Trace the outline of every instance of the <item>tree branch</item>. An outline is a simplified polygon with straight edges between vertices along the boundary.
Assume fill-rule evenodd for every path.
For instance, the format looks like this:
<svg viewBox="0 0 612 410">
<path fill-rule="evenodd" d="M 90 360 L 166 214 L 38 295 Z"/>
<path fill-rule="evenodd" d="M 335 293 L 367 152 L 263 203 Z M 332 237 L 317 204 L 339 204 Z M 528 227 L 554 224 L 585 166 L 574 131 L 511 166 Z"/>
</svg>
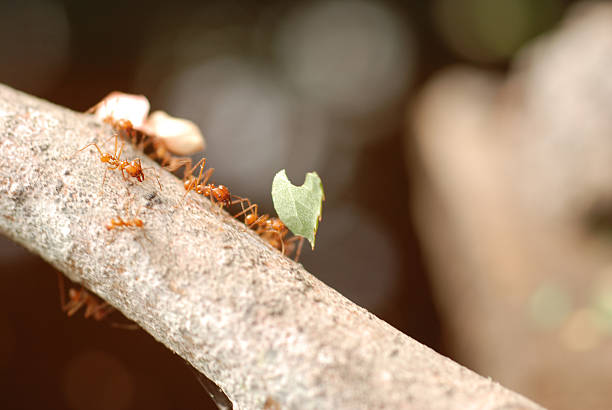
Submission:
<svg viewBox="0 0 612 410">
<path fill-rule="evenodd" d="M 239 409 L 261 409 L 269 397 L 283 408 L 318 409 L 428 408 L 435 409 L 524 409 L 538 406 L 421 345 L 334 291 L 262 241 L 243 225 L 213 208 L 207 200 L 190 193 L 184 206 L 180 203 L 185 192 L 179 179 L 160 169 L 161 192 L 150 172 L 143 183 L 125 181 L 117 170 L 108 170 L 104 187 L 102 181 L 105 168 L 93 146 L 75 155 L 75 151 L 94 141 L 104 150 L 111 151 L 111 129 L 87 117 L 0 85 L 0 231 L 57 267 L 73 280 L 84 284 L 214 381 Z M 133 228 L 106 231 L 105 226 L 113 217 L 131 218 L 139 207 L 145 229 Z M 127 143 L 124 153 L 130 160 L 140 155 Z M 147 157 L 142 165 L 160 170 Z"/>
</svg>

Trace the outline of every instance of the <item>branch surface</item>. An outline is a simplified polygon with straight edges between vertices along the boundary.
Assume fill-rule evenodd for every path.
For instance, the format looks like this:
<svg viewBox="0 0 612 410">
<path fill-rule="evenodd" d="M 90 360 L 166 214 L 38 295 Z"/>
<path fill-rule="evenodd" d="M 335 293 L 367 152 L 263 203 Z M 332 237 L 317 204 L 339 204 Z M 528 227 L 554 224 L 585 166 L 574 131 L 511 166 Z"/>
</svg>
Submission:
<svg viewBox="0 0 612 410">
<path fill-rule="evenodd" d="M 191 193 L 184 206 L 180 204 L 184 193 L 181 181 L 144 157 L 143 166 L 159 169 L 162 192 L 149 171 L 145 182 L 126 182 L 116 170 L 109 170 L 103 187 L 104 167 L 94 146 L 74 155 L 77 150 L 94 141 L 105 151 L 113 151 L 112 130 L 91 118 L 0 85 L 0 232 L 47 260 L 73 280 L 84 284 L 216 383 L 239 409 L 262 409 L 266 400 L 279 402 L 281 409 L 532 409 L 541 408 L 528 400 L 434 352 L 353 303 L 312 276 L 300 266 L 267 245 L 242 224 L 212 207 L 208 201 Z M 113 217 L 133 217 L 137 208 L 145 228 L 107 231 L 105 226 Z M 124 158 L 143 156 L 127 144 Z"/>
</svg>

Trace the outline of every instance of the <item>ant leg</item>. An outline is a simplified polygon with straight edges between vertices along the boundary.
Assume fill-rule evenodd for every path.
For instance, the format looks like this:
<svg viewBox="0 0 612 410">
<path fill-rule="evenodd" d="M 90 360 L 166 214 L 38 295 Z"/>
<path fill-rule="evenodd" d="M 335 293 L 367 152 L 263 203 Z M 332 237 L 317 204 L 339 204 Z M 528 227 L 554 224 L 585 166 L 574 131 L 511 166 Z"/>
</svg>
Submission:
<svg viewBox="0 0 612 410">
<path fill-rule="evenodd" d="M 120 161 L 120 159 L 125 143 L 126 142 L 122 142 L 121 146 L 119 150 L 118 155 L 116 150 L 117 146 L 117 141 L 118 137 L 119 136 L 115 135 L 115 153 L 117 154 L 116 157 L 117 161 Z"/>
<path fill-rule="evenodd" d="M 184 173 L 186 169 L 191 167 L 192 165 L 192 159 L 188 157 L 187 157 L 178 162 L 183 162 L 185 163 L 180 165 L 183 166 L 184 166 Z M 179 170 L 177 169 L 181 167 L 180 166 L 176 169 L 177 170 Z"/>
<path fill-rule="evenodd" d="M 296 253 L 294 258 L 295 262 L 299 262 L 299 259 L 301 255 L 302 245 L 303 247 L 304 237 L 302 236 L 295 236 L 286 241 L 287 244 L 291 243 L 297 240 L 299 241 L 296 249 Z"/>
<path fill-rule="evenodd" d="M 232 206 L 239 203 L 241 206 L 242 210 L 244 210 L 244 206 L 243 203 L 248 202 L 250 207 L 250 202 L 247 198 L 243 198 L 232 194 L 231 196 L 230 194 L 230 199 L 226 201 L 226 205 L 228 209 L 228 212 L 232 213 L 229 210 Z"/>
<path fill-rule="evenodd" d="M 281 243 L 281 251 L 282 255 L 285 255 L 285 240 L 284 242 L 283 237 L 280 232 L 277 232 L 279 239 Z"/>
<path fill-rule="evenodd" d="M 204 179 L 201 183 L 201 185 L 206 185 L 208 181 L 212 175 L 215 169 L 213 168 L 209 168 L 204 175 Z"/>
<path fill-rule="evenodd" d="M 217 215 L 221 215 L 221 213 L 223 209 L 224 203 L 220 201 L 215 200 L 211 193 L 210 199 L 213 206 L 217 208 L 217 212 L 216 210 Z M 219 204 L 219 206 L 216 205 Z"/>
<path fill-rule="evenodd" d="M 111 327 L 127 330 L 137 330 L 140 328 L 139 327 L 136 323 L 128 324 L 124 324 L 113 322 L 109 324 L 111 325 Z"/>
<path fill-rule="evenodd" d="M 199 164 L 200 166 L 200 172 L 197 179 L 191 181 L 186 188 L 186 192 L 183 197 L 183 202 L 189 190 L 196 190 L 199 185 L 205 185 L 200 183 L 206 162 L 206 158 L 202 158 L 189 172 L 188 176 L 192 176 L 192 173 Z M 209 177 L 211 172 L 215 170 L 212 168 L 205 173 L 206 179 Z M 186 180 L 187 176 L 183 179 Z"/>
<path fill-rule="evenodd" d="M 88 319 L 97 310 L 98 306 L 97 307 L 96 301 L 92 295 L 87 294 L 84 298 L 86 306 L 84 314 L 84 318 Z"/>
<path fill-rule="evenodd" d="M 94 309 L 90 312 L 94 319 L 98 321 L 102 320 L 103 319 L 115 310 L 112 306 L 105 302 L 104 303 L 100 303 L 96 302 L 96 306 L 92 305 Z"/>
<path fill-rule="evenodd" d="M 249 211 L 253 209 L 255 210 L 251 213 L 257 214 L 258 205 L 257 204 L 253 204 L 251 205 L 245 209 L 244 209 L 239 213 L 233 216 L 235 217 L 233 218 L 237 218 L 245 214 Z M 248 202 L 248 199 L 247 200 Z"/>
<path fill-rule="evenodd" d="M 244 202 L 248 202 L 250 207 L 250 205 L 251 205 L 249 200 L 247 199 L 249 198 L 243 198 L 236 195 L 231 195 L 230 198 L 229 204 L 230 206 L 235 204 L 240 203 L 242 208 L 242 210 L 244 210 L 244 206 L 242 205 Z"/>
<path fill-rule="evenodd" d="M 268 229 L 262 232 L 265 233 L 271 233 L 276 234 L 281 245 L 281 249 L 280 250 L 283 255 L 285 255 L 285 242 L 283 239 L 283 235 L 279 231 L 272 229 Z"/>
<path fill-rule="evenodd" d="M 184 183 L 190 180 L 190 181 L 185 187 L 186 191 L 182 199 L 182 203 L 184 204 L 186 198 L 189 191 L 196 189 L 202 176 L 203 168 L 206 163 L 206 158 L 204 157 L 196 163 L 190 170 L 185 170 L 183 179 Z M 193 172 L 199 165 L 201 166 L 199 175 L 197 179 L 193 179 Z"/>
<path fill-rule="evenodd" d="M 304 237 L 302 236 L 300 236 L 299 243 L 296 252 L 295 258 L 295 262 L 298 262 L 301 255 L 301 252 L 304 241 Z"/>
<path fill-rule="evenodd" d="M 195 180 L 199 182 L 200 179 L 202 174 L 203 167 L 205 166 L 206 162 L 206 158 L 204 157 L 196 163 L 191 169 L 185 171 L 183 180 L 184 179 L 185 180 L 189 177 L 193 176 L 193 172 L 197 167 L 201 165 L 201 168 L 199 176 L 197 180 Z"/>
<path fill-rule="evenodd" d="M 84 302 L 85 301 L 79 301 L 75 303 L 68 309 L 66 311 L 67 316 L 70 317 L 73 315 L 83 306 Z M 67 302 L 70 304 L 73 302 Z"/>
<path fill-rule="evenodd" d="M 181 201 L 182 204 L 184 204 L 188 193 L 189 193 L 189 191 L 193 189 L 192 183 L 191 185 L 190 183 L 189 188 L 186 188 L 186 190 Z"/>
<path fill-rule="evenodd" d="M 101 158 L 104 155 L 99 147 L 96 143 L 91 143 L 89 144 L 88 144 L 82 148 L 76 151 L 70 158 L 73 158 L 77 154 L 87 148 L 91 146 L 95 146 L 99 153 Z"/>
<path fill-rule="evenodd" d="M 185 167 L 185 173 L 187 169 L 191 168 L 192 160 L 189 158 L 180 158 L 170 157 L 169 159 L 167 158 L 162 162 L 162 166 L 170 172 L 174 172 L 182 167 Z"/>
<path fill-rule="evenodd" d="M 252 223 L 247 227 L 252 228 L 253 226 L 257 226 L 268 219 L 269 216 L 266 213 L 258 218 Z"/>
<path fill-rule="evenodd" d="M 193 179 L 191 175 L 188 177 L 192 178 L 188 184 L 184 185 L 185 191 L 185 192 L 181 201 L 184 205 L 184 203 L 189 192 L 189 191 L 194 190 L 197 188 L 197 180 Z M 185 175 L 184 180 L 185 183 L 187 181 L 187 177 Z"/>
<path fill-rule="evenodd" d="M 263 214 L 265 215 L 262 215 L 255 221 L 250 225 L 248 226 L 252 229 L 254 229 L 256 234 L 260 236 L 270 231 L 264 225 L 265 222 L 270 218 L 268 214 Z M 278 231 L 271 230 L 271 232 L 276 232 Z"/>
<path fill-rule="evenodd" d="M 114 143 L 114 153 L 118 161 L 119 159 L 120 161 L 120 156 L 121 155 L 117 156 L 117 150 L 118 138 L 118 134 L 116 133 L 114 133 L 115 142 Z"/>
<path fill-rule="evenodd" d="M 142 171 L 147 170 L 152 170 L 160 188 L 160 192 L 162 189 L 162 188 L 157 171 L 153 168 L 155 167 L 150 167 L 142 169 Z"/>
<path fill-rule="evenodd" d="M 126 217 L 127 218 L 129 218 L 128 213 L 129 215 L 129 205 L 134 202 L 134 195 L 133 195 L 126 189 L 129 200 L 126 200 L 124 203 L 124 209 Z M 138 213 L 140 209 L 140 205 L 139 208 L 137 210 L 136 216 L 138 216 Z"/>
<path fill-rule="evenodd" d="M 193 168 L 189 170 L 189 175 L 193 175 L 193 171 L 199 166 L 200 166 L 200 175 L 199 175 L 197 180 L 199 181 L 201 176 L 202 176 L 202 171 L 206 165 L 206 158 L 203 158 L 197 162 L 193 167 Z"/>
<path fill-rule="evenodd" d="M 217 201 L 214 197 L 212 190 L 211 191 L 208 196 L 209 199 L 213 208 L 216 208 L 216 211 L 217 215 L 220 215 L 223 208 L 223 202 Z M 217 204 L 220 204 L 220 206 L 217 206 Z"/>
<path fill-rule="evenodd" d="M 192 162 L 191 158 L 187 158 L 186 160 L 185 167 L 183 171 L 183 179 L 185 179 L 185 177 L 188 171 L 191 167 L 192 166 Z M 178 168 L 177 169 L 178 171 Z"/>
<path fill-rule="evenodd" d="M 79 299 L 75 300 L 71 300 L 67 303 L 65 311 L 66 311 L 67 316 L 71 316 L 75 314 L 84 304 L 86 301 L 86 293 L 84 297 L 79 297 Z M 80 292 L 86 292 L 83 287 L 82 289 L 81 287 L 81 291 L 79 291 L 79 295 L 83 293 Z"/>
<path fill-rule="evenodd" d="M 85 301 L 86 309 L 85 307 L 84 318 L 86 318 L 87 319 L 95 314 L 100 308 L 104 306 L 104 305 L 96 301 L 95 296 L 94 296 L 88 293 L 86 293 L 83 299 Z"/>
<path fill-rule="evenodd" d="M 243 198 L 240 203 L 241 207 L 243 211 L 245 210 L 244 203 L 245 201 L 248 205 L 249 208 L 252 205 L 250 200 L 247 198 Z"/>
<path fill-rule="evenodd" d="M 102 141 L 105 143 L 109 140 L 117 135 L 118 134 L 114 133 L 107 138 Z M 116 146 L 115 149 L 114 153 L 116 154 Z"/>
<path fill-rule="evenodd" d="M 105 181 L 107 174 L 108 168 L 106 168 L 104 173 L 103 180 L 101 187 L 101 193 L 103 188 L 103 187 L 105 183 Z M 123 170 L 122 171 L 123 173 Z"/>
</svg>

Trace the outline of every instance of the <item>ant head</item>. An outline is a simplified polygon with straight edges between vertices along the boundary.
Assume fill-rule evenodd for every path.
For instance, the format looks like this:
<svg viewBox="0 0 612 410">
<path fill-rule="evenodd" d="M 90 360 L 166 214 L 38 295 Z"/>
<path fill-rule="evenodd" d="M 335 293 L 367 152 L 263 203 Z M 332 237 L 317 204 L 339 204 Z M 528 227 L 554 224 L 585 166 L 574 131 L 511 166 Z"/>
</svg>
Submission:
<svg viewBox="0 0 612 410">
<path fill-rule="evenodd" d="M 107 153 L 108 154 L 103 154 L 100 158 L 101 162 L 107 163 L 111 161 L 113 158 L 113 156 L 112 155 Z"/>
</svg>

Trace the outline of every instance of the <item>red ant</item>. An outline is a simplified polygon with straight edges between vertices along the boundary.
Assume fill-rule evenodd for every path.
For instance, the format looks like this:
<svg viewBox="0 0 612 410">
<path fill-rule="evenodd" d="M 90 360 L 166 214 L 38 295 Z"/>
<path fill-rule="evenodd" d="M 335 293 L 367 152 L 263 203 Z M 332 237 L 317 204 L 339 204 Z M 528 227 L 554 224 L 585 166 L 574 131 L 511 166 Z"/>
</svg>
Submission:
<svg viewBox="0 0 612 410">
<path fill-rule="evenodd" d="M 106 229 L 110 231 L 116 228 L 123 227 L 135 227 L 142 228 L 144 227 L 144 223 L 141 219 L 137 218 L 139 211 L 138 209 L 134 218 L 128 220 L 124 220 L 119 216 L 112 218 L 109 224 L 105 225 Z"/>
<path fill-rule="evenodd" d="M 202 158 L 194 167 L 187 172 L 184 178 L 184 187 L 187 192 L 185 193 L 184 198 L 190 190 L 208 197 L 212 200 L 228 207 L 234 203 L 228 187 L 223 185 L 207 184 L 210 177 L 214 171 L 214 167 L 209 169 L 203 174 L 204 167 L 206 163 L 206 158 Z M 197 178 L 193 178 L 192 172 L 200 165 L 200 172 Z"/>
<path fill-rule="evenodd" d="M 111 116 L 107 116 L 103 121 L 111 125 L 115 131 L 121 135 L 123 140 L 129 138 L 132 144 L 136 144 L 140 142 L 146 136 L 141 132 L 135 129 L 131 121 L 126 119 L 120 119 L 116 120 Z M 128 138 L 124 138 L 124 136 Z"/>
<path fill-rule="evenodd" d="M 140 158 L 137 158 L 131 161 L 120 159 L 125 143 L 122 144 L 117 152 L 118 134 L 114 134 L 115 138 L 114 154 L 108 153 L 102 153 L 100 147 L 95 143 L 91 143 L 80 149 L 73 155 L 75 155 L 79 152 L 91 146 L 95 146 L 99 153 L 101 162 L 109 164 L 105 172 L 102 185 L 105 183 L 106 173 L 108 169 L 118 169 L 121 171 L 123 178 L 127 180 L 130 176 L 136 178 L 139 182 L 143 182 L 145 178 L 143 170 L 150 169 L 155 170 L 151 167 L 143 169 Z M 161 191 L 161 184 L 157 175 L 155 175 Z M 126 173 L 129 175 L 126 177 Z"/>
<path fill-rule="evenodd" d="M 58 284 L 60 295 L 60 302 L 62 311 L 66 313 L 69 318 L 73 315 L 82 307 L 85 306 L 85 311 L 84 316 L 86 319 L 90 317 L 97 321 L 101 321 L 115 310 L 111 305 L 98 299 L 97 297 L 90 293 L 83 287 L 79 290 L 72 288 L 68 290 L 69 301 L 65 302 L 65 287 L 63 275 L 58 271 Z M 139 327 L 135 324 L 131 324 L 111 323 L 111 326 L 124 329 L 135 330 Z"/>
<path fill-rule="evenodd" d="M 68 296 L 70 300 L 66 303 L 65 296 L 65 289 L 63 275 L 58 272 L 58 276 L 61 308 L 69 317 L 75 314 L 81 307 L 85 306 L 84 318 L 92 317 L 96 320 L 102 320 L 115 309 L 107 303 L 99 301 L 96 297 L 91 294 L 83 287 L 79 290 L 72 288 L 68 290 Z"/>
<path fill-rule="evenodd" d="M 115 91 L 110 93 L 95 105 L 87 110 L 86 113 L 92 113 L 99 119 L 112 125 L 117 131 L 121 131 L 131 138 L 134 143 L 138 132 L 133 125 L 135 121 L 138 127 L 142 125 L 147 118 L 150 106 L 147 98 L 142 95 L 133 95 Z"/>
<path fill-rule="evenodd" d="M 136 212 L 135 216 L 130 219 L 124 219 L 120 216 L 111 219 L 109 223 L 104 226 L 109 231 L 120 228 L 137 228 L 144 229 L 144 223 L 142 219 L 138 218 L 140 211 L 141 207 L 139 207 Z M 151 240 L 143 230 L 143 235 L 147 240 L 151 241 Z M 128 207 L 128 202 L 126 202 L 126 214 Z"/>
<path fill-rule="evenodd" d="M 122 136 L 127 136 L 123 139 L 129 138 L 132 143 L 138 145 L 138 149 L 144 152 L 148 145 L 152 145 L 153 152 L 146 154 L 151 158 L 157 161 L 170 172 L 174 172 L 184 166 L 186 171 L 191 168 L 192 160 L 188 157 L 175 157 L 169 151 L 166 144 L 161 138 L 147 134 L 140 130 L 135 129 L 130 120 L 124 119 L 115 120 L 111 115 L 103 120 L 108 123 Z"/>
<path fill-rule="evenodd" d="M 244 222 L 248 227 L 254 229 L 258 235 L 276 249 L 280 250 L 283 255 L 287 255 L 291 253 L 295 246 L 293 242 L 299 239 L 299 244 L 296 252 L 295 261 L 297 262 L 301 254 L 301 249 L 303 242 L 303 237 L 299 237 L 295 236 L 289 239 L 284 239 L 290 230 L 285 225 L 278 217 L 271 217 L 267 214 L 258 216 L 258 204 L 251 204 L 247 198 L 241 198 L 240 203 L 247 202 L 249 206 L 233 217 L 237 218 L 242 215 L 245 215 Z"/>
<path fill-rule="evenodd" d="M 264 223 L 269 219 L 269 215 L 265 214 L 258 217 L 258 204 L 251 204 L 249 199 L 243 197 L 242 202 L 247 202 L 249 205 L 245 210 L 243 206 L 243 210 L 234 216 L 236 219 L 240 216 L 245 215 L 244 219 L 244 223 L 250 228 L 254 227 L 254 226 L 258 227 Z M 247 212 L 252 211 L 249 213 Z"/>
</svg>

